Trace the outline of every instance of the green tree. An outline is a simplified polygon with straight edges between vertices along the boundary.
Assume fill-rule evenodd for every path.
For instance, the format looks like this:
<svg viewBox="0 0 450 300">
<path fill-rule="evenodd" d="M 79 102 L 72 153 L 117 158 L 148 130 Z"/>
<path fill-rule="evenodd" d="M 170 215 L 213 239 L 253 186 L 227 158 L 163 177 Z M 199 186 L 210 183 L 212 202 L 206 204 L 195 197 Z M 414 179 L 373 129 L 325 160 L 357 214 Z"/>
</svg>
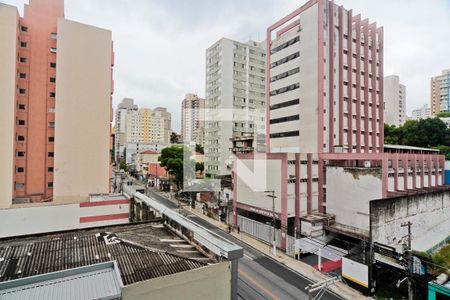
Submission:
<svg viewBox="0 0 450 300">
<path fill-rule="evenodd" d="M 384 128 L 385 142 L 387 144 L 396 144 L 420 147 L 436 147 L 440 145 L 445 145 L 450 146 L 450 136 L 449 131 L 445 123 L 438 118 L 429 118 L 427 119 L 421 119 L 417 121 L 413 120 L 408 120 L 401 127 L 390 126 L 386 124 Z"/>
<path fill-rule="evenodd" d="M 450 117 L 450 112 L 441 112 L 437 114 L 436 113 L 436 117 L 441 118 L 446 118 Z"/>
<path fill-rule="evenodd" d="M 119 164 L 119 169 L 124 170 L 126 172 L 128 171 L 128 167 L 125 160 L 121 160 Z"/>
<path fill-rule="evenodd" d="M 196 170 L 196 172 L 200 172 L 202 174 L 204 170 L 204 163 L 202 162 L 196 162 L 195 168 Z"/>
<path fill-rule="evenodd" d="M 199 153 L 204 154 L 204 149 L 200 144 L 196 144 L 195 149 L 195 151 Z"/>
<path fill-rule="evenodd" d="M 161 154 L 158 159 L 163 167 L 165 168 L 168 173 L 174 177 L 177 188 L 179 191 L 184 178 L 183 171 L 184 167 L 193 167 L 193 160 L 189 159 L 185 160 L 184 157 L 190 157 L 190 153 L 188 148 L 181 145 L 174 145 L 162 149 Z M 185 166 L 186 162 L 190 165 Z"/>
<path fill-rule="evenodd" d="M 170 136 L 170 143 L 174 144 L 178 144 L 179 140 L 178 142 L 178 136 L 176 132 L 172 132 Z"/>
</svg>

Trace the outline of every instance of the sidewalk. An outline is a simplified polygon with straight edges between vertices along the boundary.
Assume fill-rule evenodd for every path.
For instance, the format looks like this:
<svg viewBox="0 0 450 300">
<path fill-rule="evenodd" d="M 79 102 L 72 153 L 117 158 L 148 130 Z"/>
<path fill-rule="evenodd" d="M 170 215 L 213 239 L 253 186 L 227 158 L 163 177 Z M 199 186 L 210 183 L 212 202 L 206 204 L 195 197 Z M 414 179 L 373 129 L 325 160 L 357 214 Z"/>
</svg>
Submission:
<svg viewBox="0 0 450 300">
<path fill-rule="evenodd" d="M 277 251 L 277 255 L 274 257 L 269 249 L 269 245 L 258 240 L 243 232 L 239 234 L 235 232 L 230 233 L 238 239 L 270 257 L 303 276 L 315 282 L 323 281 L 330 278 L 329 276 L 300 261 L 294 259 L 280 250 Z M 328 288 L 338 295 L 347 299 L 369 299 L 357 291 L 351 288 L 344 283 L 341 282 Z M 185 208 L 185 209 L 226 232 L 228 232 L 228 225 L 208 217 L 195 209 L 189 210 L 189 208 Z"/>
</svg>

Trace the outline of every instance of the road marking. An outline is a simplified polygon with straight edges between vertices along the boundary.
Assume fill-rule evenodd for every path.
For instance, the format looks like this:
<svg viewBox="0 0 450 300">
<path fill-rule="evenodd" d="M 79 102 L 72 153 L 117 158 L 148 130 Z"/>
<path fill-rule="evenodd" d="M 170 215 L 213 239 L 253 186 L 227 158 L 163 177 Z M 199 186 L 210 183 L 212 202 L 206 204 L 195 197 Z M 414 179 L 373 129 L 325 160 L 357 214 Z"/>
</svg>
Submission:
<svg viewBox="0 0 450 300">
<path fill-rule="evenodd" d="M 250 260 L 254 260 L 255 258 L 251 256 L 244 253 L 244 257 L 248 258 Z"/>
<path fill-rule="evenodd" d="M 245 272 L 241 270 L 239 270 L 239 273 L 249 281 L 265 293 L 265 294 L 273 299 L 278 300 L 280 300 L 280 298 L 275 295 L 263 286 L 260 284 L 252 277 Z"/>
</svg>

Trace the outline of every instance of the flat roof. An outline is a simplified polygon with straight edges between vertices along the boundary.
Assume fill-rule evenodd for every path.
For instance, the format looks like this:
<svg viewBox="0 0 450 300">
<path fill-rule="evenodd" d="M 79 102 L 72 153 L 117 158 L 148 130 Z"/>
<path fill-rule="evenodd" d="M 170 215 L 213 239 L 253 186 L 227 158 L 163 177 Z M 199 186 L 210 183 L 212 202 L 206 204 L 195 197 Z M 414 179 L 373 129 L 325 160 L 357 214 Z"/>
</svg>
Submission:
<svg viewBox="0 0 450 300">
<path fill-rule="evenodd" d="M 117 261 L 123 283 L 125 285 L 203 267 L 212 261 L 196 250 L 194 246 L 181 239 L 159 222 L 114 226 L 82 230 L 0 240 L 0 282 L 8 281 L 43 274 L 76 268 L 111 261 Z"/>
<path fill-rule="evenodd" d="M 439 152 L 439 150 L 438 149 L 426 148 L 412 146 L 404 145 L 394 145 L 386 144 L 385 143 L 384 148 L 392 149 L 405 150 L 413 150 L 424 151 Z"/>
</svg>

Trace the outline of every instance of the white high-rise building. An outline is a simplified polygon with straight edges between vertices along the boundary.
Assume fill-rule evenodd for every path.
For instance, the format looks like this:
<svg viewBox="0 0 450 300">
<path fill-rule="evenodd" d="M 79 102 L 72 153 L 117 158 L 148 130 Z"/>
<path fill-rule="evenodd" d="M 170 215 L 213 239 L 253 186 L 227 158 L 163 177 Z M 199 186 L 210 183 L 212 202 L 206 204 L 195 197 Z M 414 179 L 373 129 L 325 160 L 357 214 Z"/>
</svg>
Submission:
<svg viewBox="0 0 450 300">
<path fill-rule="evenodd" d="M 128 111 L 138 111 L 138 106 L 134 104 L 134 100 L 130 98 L 124 98 L 117 108 L 115 114 L 115 157 L 116 161 L 120 159 L 123 152 L 126 141 L 126 118 Z"/>
<path fill-rule="evenodd" d="M 181 132 L 184 142 L 194 142 L 199 145 L 204 146 L 204 138 L 205 116 L 205 99 L 200 98 L 195 94 L 189 93 L 185 95 L 185 98 L 182 103 L 182 125 Z"/>
<path fill-rule="evenodd" d="M 430 89 L 431 95 L 430 104 L 431 112 L 434 116 L 440 112 L 450 112 L 450 69 L 442 70 L 442 74 L 431 78 L 430 85 Z"/>
<path fill-rule="evenodd" d="M 231 138 L 238 137 L 245 133 L 264 134 L 265 130 L 265 76 L 266 62 L 265 44 L 252 41 L 243 43 L 223 38 L 206 50 L 206 102 L 205 163 L 205 170 L 207 174 L 216 175 L 230 175 L 231 149 L 232 145 Z"/>
<path fill-rule="evenodd" d="M 430 109 L 426 103 L 422 108 L 416 109 L 412 111 L 412 115 L 411 119 L 413 120 L 417 120 L 424 119 L 431 117 L 431 107 Z"/>
<path fill-rule="evenodd" d="M 401 126 L 406 120 L 406 86 L 400 83 L 399 76 L 395 75 L 391 75 L 384 77 L 384 123 L 390 125 Z"/>
</svg>

